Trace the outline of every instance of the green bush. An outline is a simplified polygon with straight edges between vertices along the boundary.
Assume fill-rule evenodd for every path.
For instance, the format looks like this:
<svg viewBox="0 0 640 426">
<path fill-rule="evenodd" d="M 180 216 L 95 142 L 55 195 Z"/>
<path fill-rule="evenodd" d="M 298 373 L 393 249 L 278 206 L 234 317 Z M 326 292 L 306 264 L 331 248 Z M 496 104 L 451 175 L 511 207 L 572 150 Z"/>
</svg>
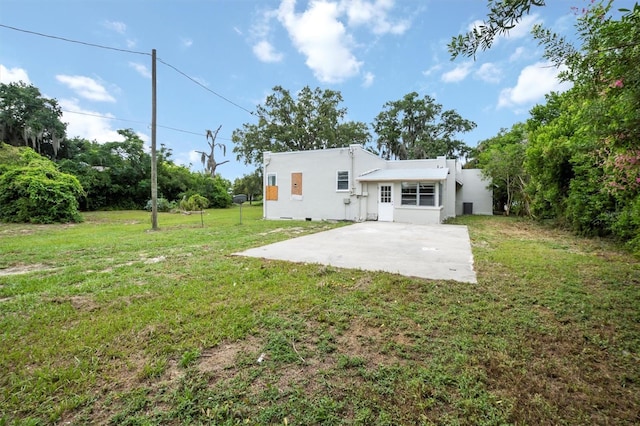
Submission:
<svg viewBox="0 0 640 426">
<path fill-rule="evenodd" d="M 209 207 L 214 208 L 229 208 L 232 204 L 232 196 L 228 193 L 231 187 L 231 183 L 217 175 L 213 179 L 212 177 L 200 174 L 195 176 L 196 178 L 193 187 L 181 194 L 182 198 L 187 199 L 196 194 L 202 195 L 204 197 L 209 201 Z"/>
<path fill-rule="evenodd" d="M 83 189 L 76 177 L 59 171 L 53 163 L 30 149 L 26 149 L 21 155 L 23 165 L 8 167 L 0 177 L 0 221 L 17 223 L 28 222 L 32 223 L 81 222 L 82 218 L 78 209 L 78 198 L 84 195 Z"/>
<path fill-rule="evenodd" d="M 160 212 L 170 212 L 176 208 L 176 204 L 175 202 L 171 202 L 165 198 L 161 197 L 157 199 L 157 211 Z M 146 203 L 145 210 L 150 211 L 152 210 L 152 200 L 150 200 Z"/>
<path fill-rule="evenodd" d="M 181 201 L 180 204 L 181 209 L 188 211 L 192 211 L 203 210 L 209 206 L 209 200 L 206 198 L 198 194 L 192 194 L 187 200 L 186 198 Z"/>
</svg>

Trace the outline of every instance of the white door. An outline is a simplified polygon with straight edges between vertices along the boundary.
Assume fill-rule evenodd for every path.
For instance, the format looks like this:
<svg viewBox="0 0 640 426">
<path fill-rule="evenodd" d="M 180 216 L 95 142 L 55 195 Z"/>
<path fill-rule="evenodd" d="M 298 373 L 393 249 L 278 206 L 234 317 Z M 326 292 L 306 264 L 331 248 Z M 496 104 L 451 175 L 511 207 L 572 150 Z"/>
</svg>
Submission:
<svg viewBox="0 0 640 426">
<path fill-rule="evenodd" d="M 378 185 L 378 221 L 393 221 L 394 202 L 393 201 L 393 184 L 389 183 L 382 183 Z"/>
</svg>

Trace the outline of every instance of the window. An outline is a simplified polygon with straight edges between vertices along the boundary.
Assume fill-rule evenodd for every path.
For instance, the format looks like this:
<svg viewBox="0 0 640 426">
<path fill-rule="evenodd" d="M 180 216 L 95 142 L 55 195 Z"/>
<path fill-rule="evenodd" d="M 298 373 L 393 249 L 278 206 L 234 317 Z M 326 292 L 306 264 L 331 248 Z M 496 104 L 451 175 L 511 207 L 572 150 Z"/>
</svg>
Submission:
<svg viewBox="0 0 640 426">
<path fill-rule="evenodd" d="M 276 177 L 276 173 L 268 173 L 267 176 L 266 194 L 265 195 L 267 201 L 278 201 L 278 190 Z"/>
<path fill-rule="evenodd" d="M 392 189 L 391 185 L 380 185 L 380 202 L 383 203 L 392 203 L 391 194 Z"/>
<path fill-rule="evenodd" d="M 298 172 L 293 172 L 295 173 L 291 173 L 291 192 L 292 196 L 301 196 L 302 194 L 302 173 Z"/>
<path fill-rule="evenodd" d="M 402 182 L 401 187 L 401 205 L 414 206 L 433 206 L 440 205 L 440 203 L 436 204 L 436 186 L 434 183 L 414 182 Z"/>
<path fill-rule="evenodd" d="M 338 171 L 337 174 L 337 191 L 345 191 L 349 190 L 349 171 Z"/>
<path fill-rule="evenodd" d="M 417 205 L 417 183 L 411 182 L 403 182 L 402 184 L 401 201 L 401 205 Z"/>
<path fill-rule="evenodd" d="M 435 184 L 418 183 L 418 205 L 423 206 L 435 206 Z"/>
</svg>

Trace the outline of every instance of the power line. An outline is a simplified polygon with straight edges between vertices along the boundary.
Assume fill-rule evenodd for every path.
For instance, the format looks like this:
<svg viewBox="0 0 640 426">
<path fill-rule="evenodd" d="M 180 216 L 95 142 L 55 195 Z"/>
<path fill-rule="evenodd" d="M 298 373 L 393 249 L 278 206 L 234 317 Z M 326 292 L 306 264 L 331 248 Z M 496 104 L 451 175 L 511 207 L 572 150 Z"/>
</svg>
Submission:
<svg viewBox="0 0 640 426">
<path fill-rule="evenodd" d="M 25 33 L 58 40 L 99 48 L 104 49 L 111 50 L 140 55 L 151 56 L 151 54 L 149 53 L 117 48 L 91 43 L 70 39 L 62 37 L 45 34 L 37 32 L 14 27 L 2 24 L 0 24 L 0 28 L 1 27 Z"/>
<path fill-rule="evenodd" d="M 2 24 L 0 24 L 0 27 L 2 27 L 16 31 L 39 36 L 87 46 L 110 50 L 139 55 L 151 56 L 150 53 L 136 51 L 106 46 L 98 44 L 85 42 L 47 34 L 37 32 L 14 27 Z M 234 106 L 254 116 L 253 112 L 232 101 L 224 96 L 210 89 L 195 79 L 179 69 L 175 66 L 159 58 L 156 58 L 157 60 L 175 71 L 185 77 L 192 82 L 204 89 Z"/>
<path fill-rule="evenodd" d="M 191 81 L 209 92 L 242 110 L 254 116 L 253 112 L 245 108 L 234 102 L 214 91 L 210 89 L 203 84 L 188 75 L 174 66 L 166 62 L 159 58 L 157 58 L 158 61 L 171 68 Z"/>
<path fill-rule="evenodd" d="M 115 120 L 139 124 L 143 124 L 149 126 L 149 123 L 147 122 L 135 120 L 125 119 L 109 116 L 91 113 L 75 111 L 68 110 L 62 109 L 61 111 L 68 113 L 88 116 L 106 119 Z M 198 136 L 202 136 L 206 137 L 206 133 L 199 133 L 191 131 L 173 127 L 162 125 L 157 124 L 157 127 L 175 131 Z M 228 141 L 232 141 L 230 138 L 219 137 L 219 139 Z"/>
</svg>

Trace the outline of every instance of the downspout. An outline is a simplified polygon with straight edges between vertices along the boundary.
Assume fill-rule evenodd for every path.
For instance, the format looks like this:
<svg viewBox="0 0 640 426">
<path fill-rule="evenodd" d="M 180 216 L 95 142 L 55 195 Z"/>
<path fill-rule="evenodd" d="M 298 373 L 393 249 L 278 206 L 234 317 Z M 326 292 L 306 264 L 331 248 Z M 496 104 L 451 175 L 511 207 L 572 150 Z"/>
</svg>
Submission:
<svg viewBox="0 0 640 426">
<path fill-rule="evenodd" d="M 349 175 L 350 177 L 350 188 L 351 186 L 350 196 L 356 193 L 355 183 L 354 170 L 355 154 L 353 146 L 349 146 L 349 154 L 351 158 L 351 163 Z M 346 209 L 345 211 L 345 219 L 349 221 L 349 219 L 346 214 Z M 349 204 L 349 211 L 351 211 L 351 208 Z"/>
<path fill-rule="evenodd" d="M 267 187 L 268 179 L 267 168 L 270 162 L 270 153 L 266 152 L 263 155 L 263 219 L 266 220 L 267 218 Z"/>
</svg>

